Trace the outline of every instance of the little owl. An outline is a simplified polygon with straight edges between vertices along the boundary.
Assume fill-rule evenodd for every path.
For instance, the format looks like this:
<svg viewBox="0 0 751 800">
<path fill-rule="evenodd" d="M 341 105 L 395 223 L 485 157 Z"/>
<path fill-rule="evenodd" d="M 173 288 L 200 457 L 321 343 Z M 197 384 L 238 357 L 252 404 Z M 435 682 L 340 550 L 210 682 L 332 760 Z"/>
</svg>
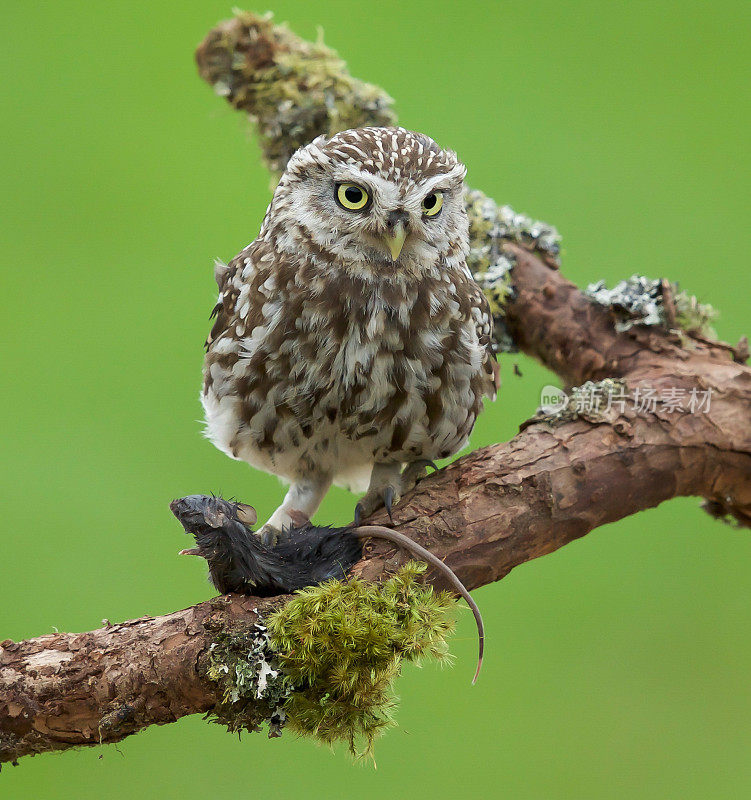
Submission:
<svg viewBox="0 0 751 800">
<path fill-rule="evenodd" d="M 485 395 L 495 397 L 499 373 L 491 346 L 492 324 L 488 303 L 467 268 L 468 221 L 463 202 L 464 164 L 425 135 L 394 127 L 367 127 L 319 137 L 293 155 L 273 195 L 258 237 L 227 265 L 217 264 L 218 301 L 213 313 L 216 319 L 206 344 L 203 397 L 208 436 L 221 451 L 290 482 L 288 494 L 260 533 L 273 539 L 279 530 L 314 514 L 332 483 L 367 491 L 356 507 L 356 520 L 385 504 L 388 510 L 424 473 L 427 464 L 458 452 L 468 440 Z"/>
</svg>

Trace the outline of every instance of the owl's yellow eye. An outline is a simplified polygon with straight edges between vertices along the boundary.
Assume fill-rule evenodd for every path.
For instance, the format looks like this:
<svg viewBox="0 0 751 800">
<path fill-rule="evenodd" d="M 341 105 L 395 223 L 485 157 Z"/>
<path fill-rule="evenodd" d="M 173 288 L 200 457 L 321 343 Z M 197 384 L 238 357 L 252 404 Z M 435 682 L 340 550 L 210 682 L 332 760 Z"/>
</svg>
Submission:
<svg viewBox="0 0 751 800">
<path fill-rule="evenodd" d="M 368 192 L 362 187 L 353 183 L 342 183 L 337 185 L 336 192 L 336 197 L 339 204 L 344 208 L 348 210 L 356 211 L 364 209 L 368 205 L 370 198 Z"/>
<path fill-rule="evenodd" d="M 422 202 L 422 211 L 423 215 L 430 217 L 437 215 L 441 209 L 443 204 L 443 193 L 438 190 L 427 195 Z"/>
</svg>

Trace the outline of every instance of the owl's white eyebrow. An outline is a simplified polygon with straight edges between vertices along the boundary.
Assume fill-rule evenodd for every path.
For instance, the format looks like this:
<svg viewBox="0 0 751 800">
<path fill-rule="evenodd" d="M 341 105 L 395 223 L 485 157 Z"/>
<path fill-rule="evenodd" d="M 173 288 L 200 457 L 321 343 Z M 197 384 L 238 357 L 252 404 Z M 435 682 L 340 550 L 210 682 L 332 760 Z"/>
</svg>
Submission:
<svg viewBox="0 0 751 800">
<path fill-rule="evenodd" d="M 418 184 L 417 188 L 426 195 L 435 191 L 440 191 L 446 194 L 450 194 L 452 190 L 449 184 L 450 178 L 450 173 L 448 174 L 442 174 L 434 176 L 422 183 Z"/>
<path fill-rule="evenodd" d="M 335 183 L 351 182 L 356 183 L 364 187 L 369 189 L 373 188 L 370 176 L 360 170 L 349 168 L 340 168 L 334 170 L 332 176 Z"/>
<path fill-rule="evenodd" d="M 457 163 L 454 167 L 447 172 L 443 172 L 425 179 L 424 182 L 417 184 L 418 188 L 426 192 L 436 190 L 447 191 L 446 187 L 453 183 L 463 181 L 466 169 L 462 164 Z"/>
</svg>

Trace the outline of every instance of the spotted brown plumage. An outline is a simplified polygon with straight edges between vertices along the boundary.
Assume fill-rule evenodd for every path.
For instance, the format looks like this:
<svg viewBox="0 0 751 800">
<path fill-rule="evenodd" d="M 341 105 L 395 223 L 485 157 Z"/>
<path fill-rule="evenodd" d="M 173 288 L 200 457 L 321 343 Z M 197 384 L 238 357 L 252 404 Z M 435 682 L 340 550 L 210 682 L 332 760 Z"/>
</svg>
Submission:
<svg viewBox="0 0 751 800">
<path fill-rule="evenodd" d="M 399 128 L 362 128 L 315 140 L 292 157 L 273 197 L 258 237 L 227 265 L 216 266 L 219 294 L 205 359 L 203 396 L 208 436 L 223 452 L 290 481 L 288 497 L 269 521 L 269 530 L 280 529 L 296 512 L 312 516 L 332 482 L 356 487 L 371 481 L 359 510 L 366 512 L 397 497 L 420 473 L 423 463 L 455 454 L 466 442 L 486 395 L 495 396 L 498 372 L 491 346 L 492 320 L 487 301 L 467 270 L 468 226 L 462 201 L 464 168 L 453 153 L 442 149 L 428 137 Z"/>
</svg>

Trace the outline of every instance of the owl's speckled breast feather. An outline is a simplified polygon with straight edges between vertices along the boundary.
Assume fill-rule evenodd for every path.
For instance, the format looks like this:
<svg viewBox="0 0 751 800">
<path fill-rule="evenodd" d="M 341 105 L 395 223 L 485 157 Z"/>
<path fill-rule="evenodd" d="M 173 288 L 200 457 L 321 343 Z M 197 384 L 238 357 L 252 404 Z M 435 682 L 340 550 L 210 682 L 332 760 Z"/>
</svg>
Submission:
<svg viewBox="0 0 751 800">
<path fill-rule="evenodd" d="M 334 274 L 325 261 L 300 259 L 296 265 L 264 239 L 258 239 L 229 264 L 209 341 L 204 373 L 204 397 L 210 438 L 225 452 L 290 480 L 312 467 L 326 469 L 348 484 L 351 471 L 366 470 L 376 460 L 408 461 L 446 457 L 464 445 L 481 407 L 481 396 L 494 392 L 487 362 L 491 329 L 481 292 L 461 269 L 437 268 L 418 279 L 395 275 L 374 285 L 338 269 Z"/>
</svg>

